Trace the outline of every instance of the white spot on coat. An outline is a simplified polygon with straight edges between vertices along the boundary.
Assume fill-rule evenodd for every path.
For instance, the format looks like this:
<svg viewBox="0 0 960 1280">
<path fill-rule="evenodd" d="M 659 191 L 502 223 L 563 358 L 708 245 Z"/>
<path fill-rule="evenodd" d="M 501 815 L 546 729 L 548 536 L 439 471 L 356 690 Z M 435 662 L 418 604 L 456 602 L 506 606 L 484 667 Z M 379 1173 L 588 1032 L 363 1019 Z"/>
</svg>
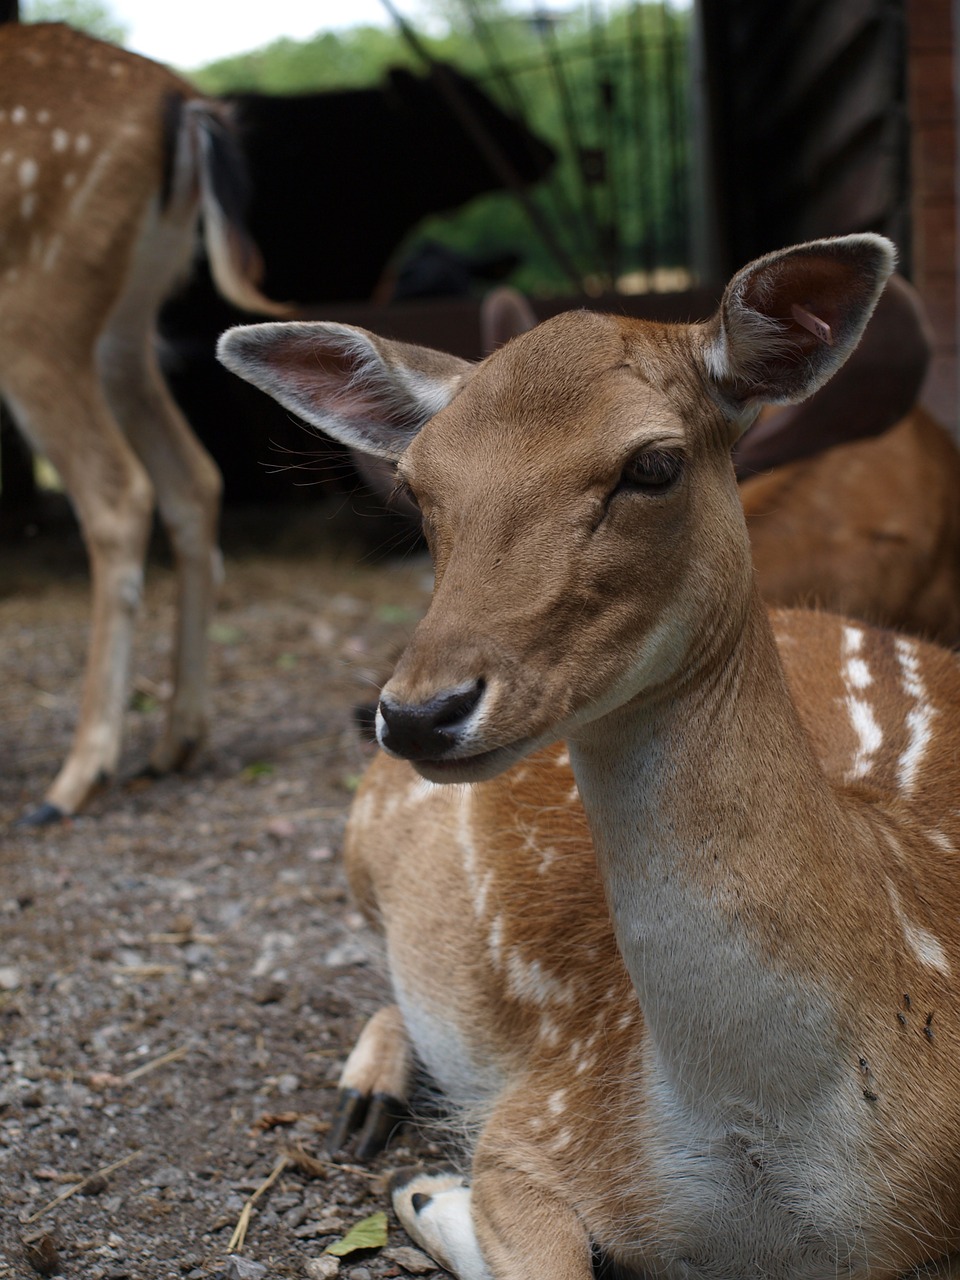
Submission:
<svg viewBox="0 0 960 1280">
<path fill-rule="evenodd" d="M 926 833 L 928 839 L 946 853 L 951 854 L 956 852 L 952 841 L 944 832 L 938 829 L 930 829 Z"/>
<path fill-rule="evenodd" d="M 573 986 L 560 980 L 546 972 L 538 959 L 530 960 L 525 959 L 518 948 L 511 948 L 507 961 L 507 987 L 510 994 L 519 1001 L 531 1001 L 541 1007 L 557 1003 L 569 1005 L 574 1002 L 575 995 Z"/>
<path fill-rule="evenodd" d="M 18 105 L 12 109 L 10 117 L 12 124 L 20 124 L 25 122 L 27 118 L 27 110 L 22 106 Z"/>
<path fill-rule="evenodd" d="M 70 136 L 66 130 L 58 127 L 53 129 L 52 136 L 52 145 L 54 152 L 61 153 L 67 150 L 70 140 Z"/>
<path fill-rule="evenodd" d="M 559 1153 L 569 1146 L 572 1140 L 571 1132 L 567 1129 L 563 1129 L 558 1134 L 551 1144 L 551 1150 L 555 1153 Z"/>
<path fill-rule="evenodd" d="M 885 882 L 891 905 L 901 927 L 905 941 L 917 960 L 926 967 L 935 969 L 945 976 L 949 976 L 951 972 L 949 960 L 941 943 L 930 931 L 910 920 L 902 906 L 900 896 L 894 884 L 888 877 Z"/>
<path fill-rule="evenodd" d="M 875 755 L 883 743 L 883 733 L 876 719 L 871 704 L 859 694 L 872 683 L 872 676 L 864 660 L 859 656 L 864 637 L 863 631 L 858 628 L 846 626 L 843 630 L 842 652 L 843 656 L 842 676 L 847 693 L 844 702 L 858 743 L 853 762 L 847 773 L 848 781 L 866 776 L 872 767 Z"/>
<path fill-rule="evenodd" d="M 932 737 L 932 724 L 937 712 L 930 702 L 921 676 L 919 658 L 915 643 L 904 636 L 895 639 L 895 650 L 901 670 L 901 683 L 906 694 L 914 699 L 915 704 L 905 718 L 910 738 L 898 761 L 898 781 L 901 788 L 909 793 L 914 788 L 917 774 Z"/>
<path fill-rule="evenodd" d="M 488 932 L 488 948 L 495 968 L 501 968 L 502 958 L 501 954 L 502 946 L 503 923 L 502 916 L 498 915 L 493 921 Z"/>
<path fill-rule="evenodd" d="M 43 271 L 51 271 L 55 265 L 59 257 L 63 243 L 63 237 L 60 235 L 54 235 L 51 239 L 43 256 L 42 267 Z"/>
<path fill-rule="evenodd" d="M 550 1048 L 554 1047 L 559 1043 L 560 1035 L 559 1029 L 556 1024 L 548 1015 L 544 1014 L 541 1018 L 539 1030 L 540 1037 Z"/>
<path fill-rule="evenodd" d="M 36 181 L 39 171 L 39 167 L 37 163 L 34 159 L 28 157 L 22 160 L 18 169 L 18 177 L 21 187 L 28 188 L 32 186 Z"/>
</svg>

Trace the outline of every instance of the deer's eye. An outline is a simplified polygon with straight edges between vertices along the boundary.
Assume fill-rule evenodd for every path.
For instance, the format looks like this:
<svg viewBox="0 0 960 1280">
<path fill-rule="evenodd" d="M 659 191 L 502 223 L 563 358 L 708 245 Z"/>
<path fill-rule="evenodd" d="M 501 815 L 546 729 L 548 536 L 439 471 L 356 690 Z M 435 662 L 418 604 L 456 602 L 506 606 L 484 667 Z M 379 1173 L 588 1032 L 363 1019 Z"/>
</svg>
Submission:
<svg viewBox="0 0 960 1280">
<path fill-rule="evenodd" d="M 672 451 L 655 449 L 640 452 L 630 459 L 624 466 L 616 492 L 626 491 L 653 494 L 664 493 L 676 483 L 682 473 L 683 465 L 683 455 Z"/>
</svg>

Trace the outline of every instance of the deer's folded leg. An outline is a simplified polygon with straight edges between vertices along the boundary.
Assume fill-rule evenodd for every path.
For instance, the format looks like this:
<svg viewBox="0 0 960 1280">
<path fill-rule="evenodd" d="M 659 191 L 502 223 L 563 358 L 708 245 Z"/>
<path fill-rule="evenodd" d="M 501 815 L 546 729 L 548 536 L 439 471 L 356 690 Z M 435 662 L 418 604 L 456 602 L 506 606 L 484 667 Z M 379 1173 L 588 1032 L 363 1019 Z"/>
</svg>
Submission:
<svg viewBox="0 0 960 1280">
<path fill-rule="evenodd" d="M 341 1149 L 355 1132 L 358 1136 L 354 1150 L 359 1158 L 370 1158 L 384 1148 L 395 1130 L 406 1116 L 412 1071 L 412 1055 L 408 1035 L 398 1006 L 390 1005 L 381 1009 L 368 1021 L 346 1062 L 339 1083 L 337 1110 L 328 1140 L 328 1147 L 332 1152 Z"/>
</svg>

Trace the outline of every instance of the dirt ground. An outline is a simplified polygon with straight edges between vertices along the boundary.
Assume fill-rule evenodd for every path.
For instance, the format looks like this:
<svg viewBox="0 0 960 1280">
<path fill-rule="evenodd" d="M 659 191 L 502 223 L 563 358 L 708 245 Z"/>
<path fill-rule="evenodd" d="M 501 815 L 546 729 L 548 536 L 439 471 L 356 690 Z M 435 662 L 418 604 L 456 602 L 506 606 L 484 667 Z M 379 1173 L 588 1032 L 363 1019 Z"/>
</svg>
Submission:
<svg viewBox="0 0 960 1280">
<path fill-rule="evenodd" d="M 431 572 L 422 552 L 402 560 L 372 548 L 396 535 L 339 501 L 306 507 L 280 523 L 276 512 L 226 523 L 226 579 L 212 633 L 213 715 L 210 743 L 189 773 L 150 783 L 137 779 L 159 730 L 169 655 L 174 581 L 168 568 L 152 563 L 135 655 L 136 689 L 128 714 L 121 777 L 72 822 L 37 830 L 12 827 L 15 819 L 39 800 L 67 750 L 77 708 L 87 635 L 88 590 L 82 551 L 69 527 L 3 548 L 0 574 L 0 1279 L 56 1275 L 94 1280 L 250 1280 L 327 1275 L 334 1264 L 315 1260 L 355 1222 L 388 1205 L 383 1176 L 391 1168 L 439 1156 L 433 1135 L 404 1129 L 386 1155 L 367 1167 L 326 1156 L 324 1140 L 343 1056 L 385 992 L 375 939 L 349 901 L 339 855 L 346 812 L 368 752 L 351 723 L 354 704 L 368 700 L 427 601 Z M 338 1274 L 355 1280 L 438 1272 L 417 1254 L 391 1217 L 387 1248 L 344 1258 Z M 231 1259 L 227 1248 L 246 1204 L 291 1150 L 275 1181 L 255 1200 L 243 1248 Z"/>
</svg>

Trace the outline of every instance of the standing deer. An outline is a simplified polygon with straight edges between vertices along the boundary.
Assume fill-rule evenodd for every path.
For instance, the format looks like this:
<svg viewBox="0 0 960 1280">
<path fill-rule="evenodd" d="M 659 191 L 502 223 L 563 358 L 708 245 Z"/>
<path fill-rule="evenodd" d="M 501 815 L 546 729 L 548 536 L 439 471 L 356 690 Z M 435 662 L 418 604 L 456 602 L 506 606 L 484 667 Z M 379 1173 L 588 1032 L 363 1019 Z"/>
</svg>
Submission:
<svg viewBox="0 0 960 1280">
<path fill-rule="evenodd" d="M 179 580 L 174 690 L 162 739 L 152 757 L 151 768 L 159 773 L 183 764 L 204 737 L 207 699 L 206 639 L 217 571 L 218 471 L 175 406 L 160 375 L 153 347 L 156 312 L 190 262 L 199 210 L 214 276 L 223 294 L 242 307 L 275 315 L 282 310 L 257 291 L 258 258 L 238 219 L 239 159 L 225 112 L 159 65 L 60 25 L 0 25 L 0 392 L 30 444 L 53 463 L 76 510 L 92 567 L 93 617 L 81 712 L 71 751 L 41 805 L 26 821 L 45 822 L 76 811 L 117 766 L 129 673 L 133 624 L 142 589 L 143 563 L 155 499 L 173 547 Z"/>
<path fill-rule="evenodd" d="M 956 1276 L 960 1231 L 960 909 L 960 662 L 947 650 L 815 612 L 768 612 L 758 591 L 729 450 L 763 403 L 802 400 L 832 375 L 855 345 L 893 262 L 892 245 L 877 235 L 856 235 L 771 253 L 736 274 L 711 322 L 678 327 L 586 313 L 556 316 L 475 365 L 331 323 L 235 328 L 220 341 L 223 362 L 341 440 L 391 459 L 421 508 L 437 572 L 432 603 L 380 698 L 377 733 L 387 752 L 370 766 L 350 819 L 347 857 L 357 898 L 384 932 L 396 1003 L 369 1022 L 342 1073 L 347 1124 L 370 1102 L 369 1138 L 388 1095 L 406 1095 L 415 1057 L 476 1124 L 469 1186 L 453 1174 L 418 1174 L 395 1186 L 394 1205 L 409 1234 L 461 1280 L 590 1280 L 595 1249 L 629 1273 L 672 1280 L 865 1277 L 887 1280 L 923 1269 Z"/>
</svg>

